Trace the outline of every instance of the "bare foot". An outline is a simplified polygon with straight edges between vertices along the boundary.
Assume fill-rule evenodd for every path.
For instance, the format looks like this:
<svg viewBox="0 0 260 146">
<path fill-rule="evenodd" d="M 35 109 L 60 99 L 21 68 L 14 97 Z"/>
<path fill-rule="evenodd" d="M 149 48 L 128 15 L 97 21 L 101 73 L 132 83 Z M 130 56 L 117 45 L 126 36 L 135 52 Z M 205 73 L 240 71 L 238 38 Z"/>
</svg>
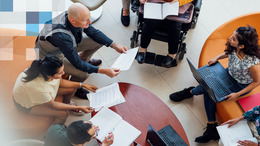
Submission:
<svg viewBox="0 0 260 146">
<path fill-rule="evenodd" d="M 169 54 L 167 55 L 174 59 L 176 55 L 177 54 Z"/>
<path fill-rule="evenodd" d="M 129 16 L 130 11 L 128 10 L 130 9 L 123 9 L 123 16 Z"/>
<path fill-rule="evenodd" d="M 137 52 L 146 52 L 146 48 L 139 47 L 139 51 Z"/>
</svg>

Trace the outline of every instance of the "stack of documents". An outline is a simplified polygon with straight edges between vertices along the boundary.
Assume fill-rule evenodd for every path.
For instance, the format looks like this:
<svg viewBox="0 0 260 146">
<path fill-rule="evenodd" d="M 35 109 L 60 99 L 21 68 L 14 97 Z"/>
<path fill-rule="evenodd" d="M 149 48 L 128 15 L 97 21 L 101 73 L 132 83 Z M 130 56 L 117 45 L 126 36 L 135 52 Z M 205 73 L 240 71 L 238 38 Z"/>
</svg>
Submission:
<svg viewBox="0 0 260 146">
<path fill-rule="evenodd" d="M 124 120 L 123 120 L 121 116 L 111 110 L 107 108 L 102 108 L 94 117 L 89 120 L 90 121 L 96 126 L 98 126 L 100 130 L 98 131 L 98 135 L 96 138 L 100 141 L 102 142 L 108 134 L 108 133 L 113 132 L 114 136 L 114 141 L 112 145 L 110 146 L 129 146 L 141 133 L 140 131 Z"/>
<path fill-rule="evenodd" d="M 111 68 L 120 69 L 121 71 L 124 70 L 128 70 L 131 66 L 136 56 L 138 49 L 138 47 L 131 49 L 127 51 L 126 50 L 126 54 L 122 53 L 117 59 L 114 63 Z"/>
<path fill-rule="evenodd" d="M 89 93 L 88 98 L 90 103 L 90 107 L 95 108 L 95 111 L 97 111 L 103 107 L 109 107 L 125 102 L 125 99 L 120 91 L 118 83 L 114 83 L 110 85 L 102 88 L 100 88 L 94 93 Z"/>
</svg>

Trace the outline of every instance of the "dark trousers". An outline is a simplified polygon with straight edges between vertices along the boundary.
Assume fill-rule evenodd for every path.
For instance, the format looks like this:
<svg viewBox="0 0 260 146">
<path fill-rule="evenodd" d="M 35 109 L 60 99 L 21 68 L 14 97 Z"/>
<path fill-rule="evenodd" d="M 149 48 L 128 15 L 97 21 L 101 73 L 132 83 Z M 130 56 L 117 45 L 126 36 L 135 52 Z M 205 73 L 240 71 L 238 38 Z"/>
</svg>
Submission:
<svg viewBox="0 0 260 146">
<path fill-rule="evenodd" d="M 141 47 L 143 48 L 147 48 L 150 43 L 151 40 L 154 33 L 154 32 L 159 25 L 165 26 L 166 29 L 167 27 L 168 37 L 168 50 L 169 54 L 176 54 L 177 52 L 178 47 L 178 43 L 180 36 L 181 27 L 181 23 L 175 21 L 165 20 L 164 20 L 145 19 L 144 20 L 144 25 L 142 30 L 141 41 Z"/>
</svg>

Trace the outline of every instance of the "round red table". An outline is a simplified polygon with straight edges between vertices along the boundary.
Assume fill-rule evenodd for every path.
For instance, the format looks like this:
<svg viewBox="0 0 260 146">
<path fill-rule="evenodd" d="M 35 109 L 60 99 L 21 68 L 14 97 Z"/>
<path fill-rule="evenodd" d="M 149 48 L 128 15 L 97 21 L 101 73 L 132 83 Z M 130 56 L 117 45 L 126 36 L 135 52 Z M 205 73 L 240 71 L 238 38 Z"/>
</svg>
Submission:
<svg viewBox="0 0 260 146">
<path fill-rule="evenodd" d="M 146 136 L 149 124 L 151 124 L 156 131 L 157 131 L 170 124 L 185 142 L 189 145 L 188 139 L 184 130 L 178 119 L 166 104 L 162 102 L 159 98 L 149 91 L 139 86 L 127 83 L 119 83 L 120 90 L 125 98 L 126 102 L 112 107 L 110 109 L 117 113 L 126 121 L 142 132 L 140 136 L 134 141 L 143 146 L 147 146 L 151 145 L 146 141 Z"/>
</svg>

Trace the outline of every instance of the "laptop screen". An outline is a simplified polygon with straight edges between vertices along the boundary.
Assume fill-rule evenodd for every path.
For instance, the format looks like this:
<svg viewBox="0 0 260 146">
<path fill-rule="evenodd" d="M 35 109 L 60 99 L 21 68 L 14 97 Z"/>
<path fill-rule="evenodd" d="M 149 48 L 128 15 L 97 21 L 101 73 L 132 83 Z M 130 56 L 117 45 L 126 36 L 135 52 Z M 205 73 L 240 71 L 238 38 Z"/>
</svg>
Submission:
<svg viewBox="0 0 260 146">
<path fill-rule="evenodd" d="M 214 100 L 216 103 L 215 95 L 212 89 L 208 86 L 204 80 L 198 72 L 197 70 L 193 65 L 188 58 L 186 58 L 188 62 L 189 65 L 194 77 L 198 82 L 207 92 L 213 101 Z"/>
<path fill-rule="evenodd" d="M 150 146 L 167 146 L 163 140 L 162 140 L 157 132 L 158 131 L 155 131 L 153 127 L 152 127 L 150 124 L 148 128 L 146 140 L 152 145 Z"/>
</svg>

